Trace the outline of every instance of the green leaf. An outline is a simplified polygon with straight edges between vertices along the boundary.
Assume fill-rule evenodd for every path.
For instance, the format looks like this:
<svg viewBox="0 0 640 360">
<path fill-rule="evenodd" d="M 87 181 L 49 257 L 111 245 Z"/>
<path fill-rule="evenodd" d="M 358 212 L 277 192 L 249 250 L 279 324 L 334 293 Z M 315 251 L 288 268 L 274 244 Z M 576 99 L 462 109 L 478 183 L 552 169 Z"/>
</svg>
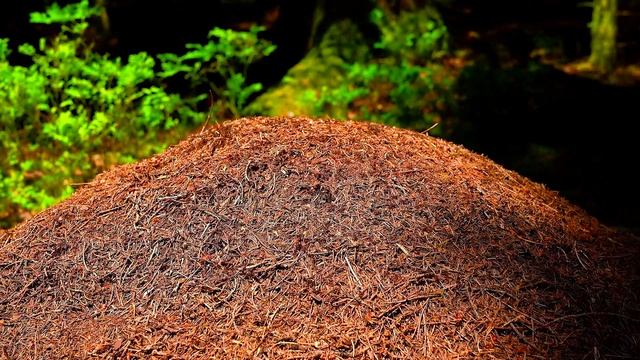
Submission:
<svg viewBox="0 0 640 360">
<path fill-rule="evenodd" d="M 89 6 L 88 0 L 83 0 L 79 2 L 66 5 L 62 7 L 55 2 L 47 8 L 45 12 L 34 12 L 30 14 L 30 23 L 36 23 L 47 24 L 62 23 L 62 24 L 81 20 L 85 20 L 101 13 L 101 8 Z"/>
<path fill-rule="evenodd" d="M 0 62 L 2 61 L 6 61 L 7 57 L 10 55 L 11 51 L 9 47 L 9 39 L 5 38 L 0 38 Z"/>
</svg>

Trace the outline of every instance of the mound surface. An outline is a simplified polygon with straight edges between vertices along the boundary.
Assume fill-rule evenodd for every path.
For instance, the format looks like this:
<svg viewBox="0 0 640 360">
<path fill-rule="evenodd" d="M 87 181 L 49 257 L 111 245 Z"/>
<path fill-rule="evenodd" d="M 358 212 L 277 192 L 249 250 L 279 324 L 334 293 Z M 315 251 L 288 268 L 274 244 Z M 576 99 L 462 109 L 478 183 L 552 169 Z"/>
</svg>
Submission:
<svg viewBox="0 0 640 360">
<path fill-rule="evenodd" d="M 255 118 L 228 122 L 194 135 L 159 156 L 104 173 L 69 199 L 0 236 L 0 357 L 15 358 L 101 357 L 218 358 L 566 358 L 632 356 L 638 349 L 637 270 L 631 263 L 638 254 L 625 240 L 555 194 L 530 181 L 456 145 L 418 133 L 371 124 L 300 118 Z"/>
</svg>

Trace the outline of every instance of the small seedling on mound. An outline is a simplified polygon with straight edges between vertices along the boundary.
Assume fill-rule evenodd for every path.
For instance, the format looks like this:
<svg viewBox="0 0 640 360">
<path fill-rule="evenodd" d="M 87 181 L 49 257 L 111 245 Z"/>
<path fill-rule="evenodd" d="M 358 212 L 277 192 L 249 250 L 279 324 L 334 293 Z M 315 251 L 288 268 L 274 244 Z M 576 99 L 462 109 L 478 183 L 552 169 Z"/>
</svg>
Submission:
<svg viewBox="0 0 640 360">
<path fill-rule="evenodd" d="M 638 347 L 637 268 L 631 265 L 638 248 L 551 191 L 458 146 L 418 133 L 373 124 L 301 118 L 254 118 L 229 122 L 204 130 L 158 156 L 102 174 L 69 199 L 0 236 L 0 348 L 8 358 L 108 357 L 241 358 L 565 358 L 633 356 Z"/>
</svg>

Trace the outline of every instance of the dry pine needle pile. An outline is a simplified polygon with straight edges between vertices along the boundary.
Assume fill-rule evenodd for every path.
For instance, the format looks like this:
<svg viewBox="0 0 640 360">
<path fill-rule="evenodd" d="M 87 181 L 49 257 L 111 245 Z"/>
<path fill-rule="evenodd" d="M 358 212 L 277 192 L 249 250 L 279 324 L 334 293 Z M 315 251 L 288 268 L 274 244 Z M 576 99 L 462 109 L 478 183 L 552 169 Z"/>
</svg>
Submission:
<svg viewBox="0 0 640 360">
<path fill-rule="evenodd" d="M 104 173 L 63 202 L 0 236 L 0 358 L 131 358 L 390 359 L 473 358 L 525 359 L 548 358 L 632 358 L 640 353 L 638 296 L 637 241 L 608 229 L 554 193 L 459 146 L 418 133 L 373 124 L 302 118 L 253 118 L 234 121 L 206 129 L 156 157 Z"/>
</svg>

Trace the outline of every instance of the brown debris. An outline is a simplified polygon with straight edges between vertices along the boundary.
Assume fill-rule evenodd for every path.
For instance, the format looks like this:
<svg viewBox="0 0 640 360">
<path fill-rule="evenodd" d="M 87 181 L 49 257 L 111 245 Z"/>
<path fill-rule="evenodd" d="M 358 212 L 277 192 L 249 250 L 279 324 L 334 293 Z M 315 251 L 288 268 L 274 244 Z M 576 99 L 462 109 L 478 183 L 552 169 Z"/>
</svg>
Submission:
<svg viewBox="0 0 640 360">
<path fill-rule="evenodd" d="M 373 124 L 301 118 L 252 118 L 230 122 L 204 130 L 158 156 L 102 174 L 67 201 L 0 235 L 0 358 L 199 358 L 340 359 L 491 358 L 512 359 L 633 357 L 638 354 L 639 334 L 637 241 L 611 231 L 551 191 L 458 146 L 421 134 Z"/>
</svg>

